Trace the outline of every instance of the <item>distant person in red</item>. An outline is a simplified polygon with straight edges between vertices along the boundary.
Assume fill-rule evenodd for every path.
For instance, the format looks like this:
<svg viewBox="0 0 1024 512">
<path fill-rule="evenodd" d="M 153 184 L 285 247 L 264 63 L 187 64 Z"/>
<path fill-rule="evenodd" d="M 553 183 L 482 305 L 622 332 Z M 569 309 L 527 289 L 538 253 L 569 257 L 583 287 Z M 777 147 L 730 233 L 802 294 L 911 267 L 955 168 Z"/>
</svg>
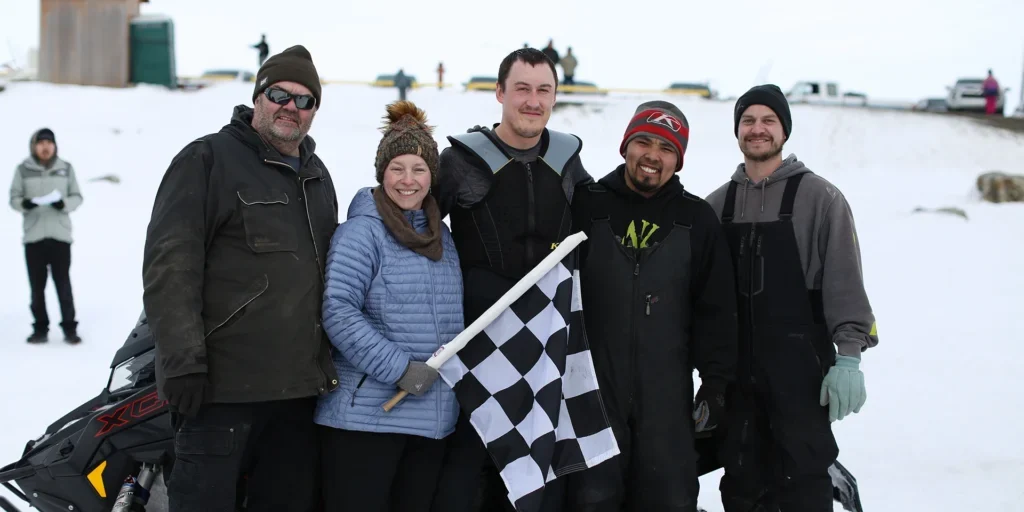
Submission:
<svg viewBox="0 0 1024 512">
<path fill-rule="evenodd" d="M 444 63 L 440 61 L 437 69 L 438 77 L 438 90 L 443 89 L 444 84 L 443 77 L 445 69 L 443 64 Z"/>
<path fill-rule="evenodd" d="M 985 111 L 986 115 L 992 115 L 996 113 L 996 105 L 998 101 L 1000 90 L 999 83 L 994 77 L 991 69 L 989 69 L 987 78 L 984 81 L 982 87 L 985 100 Z"/>
</svg>

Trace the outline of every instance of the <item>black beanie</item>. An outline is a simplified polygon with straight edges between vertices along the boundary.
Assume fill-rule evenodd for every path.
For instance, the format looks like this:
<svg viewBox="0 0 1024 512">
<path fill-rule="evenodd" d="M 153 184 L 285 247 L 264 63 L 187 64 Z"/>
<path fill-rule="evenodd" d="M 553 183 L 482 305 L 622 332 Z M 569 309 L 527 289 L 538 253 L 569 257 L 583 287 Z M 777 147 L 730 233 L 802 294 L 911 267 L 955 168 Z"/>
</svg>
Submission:
<svg viewBox="0 0 1024 512">
<path fill-rule="evenodd" d="M 41 128 L 32 135 L 30 139 L 29 150 L 30 155 L 35 161 L 40 162 L 36 155 L 35 148 L 37 142 L 47 140 L 53 142 L 55 147 L 54 156 L 55 158 L 57 154 L 56 142 L 54 132 L 48 128 Z"/>
<path fill-rule="evenodd" d="M 740 118 L 747 108 L 753 105 L 764 105 L 773 110 L 780 119 L 785 137 L 789 138 L 792 127 L 792 119 L 787 98 L 778 86 L 772 84 L 757 85 L 738 98 L 734 111 L 734 133 L 738 138 L 738 129 Z"/>
<path fill-rule="evenodd" d="M 267 59 L 258 72 L 256 78 L 256 86 L 252 97 L 253 101 L 267 88 L 278 82 L 287 81 L 295 82 L 303 85 L 309 89 L 316 100 L 316 107 L 321 106 L 321 84 L 320 79 L 309 52 L 302 45 L 295 45 Z"/>
<path fill-rule="evenodd" d="M 32 138 L 32 144 L 36 143 L 40 141 L 48 140 L 56 144 L 55 136 L 52 130 L 48 128 L 42 128 L 35 133 Z"/>
</svg>

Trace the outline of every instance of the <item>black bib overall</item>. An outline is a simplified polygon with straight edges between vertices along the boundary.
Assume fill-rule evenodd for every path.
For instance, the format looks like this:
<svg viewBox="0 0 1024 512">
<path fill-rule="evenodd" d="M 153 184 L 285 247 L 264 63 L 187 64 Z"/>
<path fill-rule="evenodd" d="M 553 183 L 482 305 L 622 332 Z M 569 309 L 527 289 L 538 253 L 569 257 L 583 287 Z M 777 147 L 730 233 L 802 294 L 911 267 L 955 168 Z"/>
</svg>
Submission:
<svg viewBox="0 0 1024 512">
<path fill-rule="evenodd" d="M 616 200 L 612 192 L 595 193 L 587 259 L 581 272 L 582 295 L 586 330 L 603 400 L 621 452 L 621 456 L 570 478 L 568 512 L 609 512 L 632 511 L 689 512 L 696 510 L 697 481 L 692 418 L 693 385 L 690 354 L 691 296 L 691 222 L 681 207 L 661 243 L 640 249 L 624 246 L 612 229 L 607 202 Z"/>
<path fill-rule="evenodd" d="M 825 407 L 819 405 L 820 388 L 825 374 L 835 361 L 835 350 L 825 323 L 820 290 L 808 290 L 792 223 L 793 203 L 803 173 L 787 179 L 778 221 L 759 223 L 732 223 L 737 183 L 730 183 L 722 215 L 736 269 L 740 328 L 739 357 L 737 381 L 730 395 L 730 419 L 720 458 L 726 470 L 720 486 L 725 512 L 781 511 L 786 512 L 820 512 L 833 510 L 832 484 L 827 470 L 839 454 Z"/>
</svg>

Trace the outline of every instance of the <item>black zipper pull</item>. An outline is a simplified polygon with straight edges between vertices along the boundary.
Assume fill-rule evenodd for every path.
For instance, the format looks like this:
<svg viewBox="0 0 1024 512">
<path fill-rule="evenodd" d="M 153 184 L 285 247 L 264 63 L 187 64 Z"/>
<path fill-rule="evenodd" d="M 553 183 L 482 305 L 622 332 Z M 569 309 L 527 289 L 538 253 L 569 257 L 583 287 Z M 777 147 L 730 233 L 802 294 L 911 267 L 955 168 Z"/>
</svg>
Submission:
<svg viewBox="0 0 1024 512">
<path fill-rule="evenodd" d="M 639 272 L 639 263 L 636 263 L 633 275 L 636 276 L 638 276 Z"/>
<path fill-rule="evenodd" d="M 756 249 L 756 253 L 755 251 L 756 256 L 760 256 L 761 254 L 762 239 L 763 239 L 761 235 L 758 235 Z"/>
<path fill-rule="evenodd" d="M 650 316 L 650 308 L 652 295 L 647 293 L 646 298 L 646 316 Z"/>
<path fill-rule="evenodd" d="M 746 245 L 746 237 L 744 237 L 740 239 L 739 252 L 739 257 L 742 258 L 744 254 Z"/>
</svg>

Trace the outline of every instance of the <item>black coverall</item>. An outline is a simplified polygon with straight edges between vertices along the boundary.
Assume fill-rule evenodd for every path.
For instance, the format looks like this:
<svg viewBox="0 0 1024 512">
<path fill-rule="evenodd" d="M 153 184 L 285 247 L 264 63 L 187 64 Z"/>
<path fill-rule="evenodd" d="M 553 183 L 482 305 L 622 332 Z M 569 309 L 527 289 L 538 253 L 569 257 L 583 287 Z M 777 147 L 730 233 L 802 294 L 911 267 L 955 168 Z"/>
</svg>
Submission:
<svg viewBox="0 0 1024 512">
<path fill-rule="evenodd" d="M 726 472 L 720 485 L 725 512 L 820 512 L 833 510 L 833 488 L 828 469 L 838 456 L 838 448 L 831 430 L 827 408 L 819 405 L 819 395 L 824 375 L 835 361 L 835 350 L 825 324 L 820 290 L 808 290 L 791 220 L 795 195 L 803 173 L 787 179 L 778 221 L 758 223 L 732 223 L 737 183 L 732 181 L 727 192 L 722 218 L 736 266 L 739 301 L 740 338 L 738 376 L 729 399 L 728 433 L 720 454 Z"/>
<path fill-rule="evenodd" d="M 694 396 L 692 369 L 697 366 L 705 383 L 719 377 L 722 387 L 735 369 L 736 318 L 731 267 L 717 217 L 709 205 L 687 194 L 675 178 L 656 196 L 646 200 L 625 188 L 621 169 L 600 181 L 611 189 L 600 193 L 601 184 L 587 187 L 593 192 L 578 199 L 578 208 L 587 210 L 588 220 L 575 225 L 589 224 L 587 248 L 581 278 L 586 331 L 609 420 L 618 441 L 621 455 L 586 471 L 569 475 L 567 512 L 615 512 L 624 511 L 695 512 L 698 490 L 692 411 Z M 633 230 L 622 229 L 632 221 Z"/>
</svg>

